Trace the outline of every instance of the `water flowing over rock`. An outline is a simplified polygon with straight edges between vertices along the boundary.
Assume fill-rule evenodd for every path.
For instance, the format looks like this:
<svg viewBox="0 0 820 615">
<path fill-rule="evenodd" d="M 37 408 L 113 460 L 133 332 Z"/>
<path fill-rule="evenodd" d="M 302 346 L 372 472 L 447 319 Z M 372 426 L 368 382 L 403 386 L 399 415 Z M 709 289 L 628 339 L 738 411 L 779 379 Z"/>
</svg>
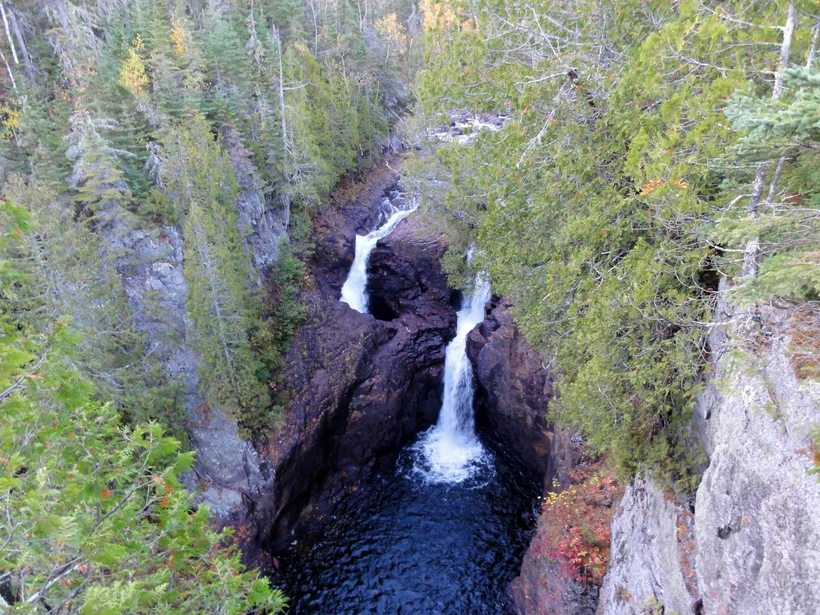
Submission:
<svg viewBox="0 0 820 615">
<path fill-rule="evenodd" d="M 452 110 L 449 114 L 449 123 L 441 126 L 432 131 L 432 136 L 439 141 L 447 143 L 454 142 L 460 145 L 470 145 L 483 131 L 498 132 L 507 120 L 507 116 L 489 112 L 478 113 L 462 110 Z"/>
<path fill-rule="evenodd" d="M 456 337 L 448 344 L 445 355 L 443 402 L 437 424 L 427 432 L 418 444 L 420 454 L 416 469 L 425 481 L 436 482 L 458 483 L 470 478 L 479 467 L 485 463 L 486 453 L 476 435 L 473 406 L 473 368 L 468 357 L 466 347 L 468 334 L 484 319 L 484 308 L 490 297 L 490 286 L 485 274 L 478 273 L 472 293 L 464 298 L 463 304 L 457 315 Z"/>
<path fill-rule="evenodd" d="M 567 471 L 574 461 L 568 446 L 569 440 L 565 437 L 556 437 L 554 430 L 547 420 L 547 405 L 553 395 L 552 378 L 542 357 L 529 345 L 513 322 L 508 301 L 499 297 L 489 305 L 487 317 L 467 337 L 467 352 L 476 370 L 476 394 L 477 420 L 488 428 L 507 450 L 514 451 L 517 458 L 533 473 L 543 477 L 548 487 L 554 478 L 558 478 L 562 484 L 567 485 Z"/>
<path fill-rule="evenodd" d="M 343 185 L 336 208 L 320 213 L 315 223 L 317 248 L 310 267 L 315 286 L 304 298 L 312 313 L 299 331 L 286 357 L 284 379 L 293 393 L 278 434 L 265 448 L 264 456 L 275 470 L 276 480 L 268 496 L 256 500 L 245 524 L 251 526 L 250 550 L 257 549 L 256 557 L 283 549 L 296 537 L 320 528 L 342 497 L 363 483 L 372 472 L 391 465 L 402 446 L 418 431 L 432 425 L 441 402 L 440 386 L 445 346 L 456 328 L 451 293 L 438 263 L 445 246 L 407 218 L 379 242 L 371 253 L 368 287 L 375 305 L 392 306 L 390 319 L 359 313 L 338 301 L 343 276 L 349 265 L 354 237 L 361 229 L 375 226 L 379 203 L 395 189 L 396 176 L 378 169 L 348 193 Z M 382 275 L 381 268 L 389 268 L 389 276 Z"/>
<path fill-rule="evenodd" d="M 386 220 L 377 228 L 366 235 L 356 235 L 355 242 L 355 256 L 346 280 L 342 287 L 340 301 L 346 303 L 353 309 L 361 313 L 368 313 L 369 301 L 367 290 L 368 281 L 367 268 L 372 250 L 376 247 L 378 241 L 386 237 L 395 230 L 396 226 L 416 209 L 417 205 L 415 202 L 408 207 L 401 192 L 394 191 L 390 198 L 384 199 L 382 203 L 385 211 Z"/>
<path fill-rule="evenodd" d="M 300 329 L 285 360 L 286 397 L 291 398 L 275 439 L 259 433 L 254 444 L 240 438 L 234 420 L 220 409 L 206 406 L 199 392 L 196 355 L 186 343 L 186 283 L 182 271 L 184 247 L 181 235 L 172 226 L 150 234 L 124 227 L 116 235 L 119 251 L 132 255 L 120 268 L 126 292 L 136 311 L 137 323 L 158 345 L 154 350 L 169 374 L 181 380 L 193 445 L 198 450 L 196 471 L 189 476 L 189 485 L 212 510 L 218 524 L 235 526 L 248 563 L 268 568 L 276 564 L 269 556 L 321 529 L 340 501 L 377 471 L 389 468 L 404 445 L 435 422 L 443 405 L 445 347 L 456 335 L 456 310 L 460 294 L 450 289 L 439 265 L 446 246 L 441 238 L 402 213 L 372 248 L 366 272 L 369 314 L 359 314 L 337 300 L 354 257 L 354 238 L 379 225 L 385 198 L 395 198 L 396 175 L 385 165 L 372 170 L 362 182 L 345 181 L 335 193 L 333 206 L 322 210 L 314 221 L 315 255 L 309 264 L 313 285 L 304 295 L 311 316 Z M 561 457 L 567 449 L 546 425 L 545 410 L 551 391 L 547 370 L 517 331 L 504 307 L 494 302 L 489 319 L 484 320 L 488 286 L 463 303 L 471 318 L 459 334 L 460 369 L 453 382 L 474 383 L 478 418 L 513 456 L 518 456 L 533 473 L 553 475 L 562 464 Z M 241 230 L 261 275 L 281 237 L 274 213 L 265 208 L 262 195 L 253 191 L 253 172 L 243 151 L 231 151 L 231 162 L 248 172 L 237 206 Z M 146 293 L 163 306 L 164 319 L 151 318 Z M 473 433 L 471 412 L 454 423 Z M 474 394 L 461 399 L 464 409 Z"/>
</svg>

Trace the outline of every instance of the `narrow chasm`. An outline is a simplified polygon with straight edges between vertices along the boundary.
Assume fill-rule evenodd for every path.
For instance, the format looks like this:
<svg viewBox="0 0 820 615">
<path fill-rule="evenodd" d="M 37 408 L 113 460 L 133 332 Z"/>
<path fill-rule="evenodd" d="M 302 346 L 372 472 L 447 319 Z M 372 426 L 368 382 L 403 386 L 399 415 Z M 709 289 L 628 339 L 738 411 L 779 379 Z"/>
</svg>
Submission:
<svg viewBox="0 0 820 615">
<path fill-rule="evenodd" d="M 347 193 L 349 199 L 315 220 L 316 252 L 310 269 L 315 280 L 309 321 L 299 330 L 286 362 L 295 393 L 286 411 L 285 428 L 267 455 L 277 469 L 270 493 L 256 499 L 254 517 L 256 558 L 290 597 L 292 613 L 511 613 L 508 586 L 518 573 L 532 533 L 542 484 L 553 479 L 552 436 L 543 418 L 551 392 L 548 375 L 506 315 L 506 304 L 490 297 L 489 281 L 479 275 L 472 296 L 451 290 L 439 264 L 446 247 L 413 218 L 414 201 L 398 190 L 394 174 L 376 171 Z"/>
</svg>

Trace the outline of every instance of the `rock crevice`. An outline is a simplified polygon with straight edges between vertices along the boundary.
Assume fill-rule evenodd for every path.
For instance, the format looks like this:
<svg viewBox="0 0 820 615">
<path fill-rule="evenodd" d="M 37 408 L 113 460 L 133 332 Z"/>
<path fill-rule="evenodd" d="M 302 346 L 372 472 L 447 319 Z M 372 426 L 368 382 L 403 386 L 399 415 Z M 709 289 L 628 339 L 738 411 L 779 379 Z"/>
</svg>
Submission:
<svg viewBox="0 0 820 615">
<path fill-rule="evenodd" d="M 446 342 L 455 334 L 455 314 L 449 289 L 438 262 L 445 246 L 438 241 L 421 241 L 422 229 L 409 218 L 373 250 L 370 266 L 372 295 L 395 311 L 391 319 L 382 319 L 358 313 L 339 301 L 340 288 L 352 260 L 355 234 L 368 231 L 378 218 L 378 204 L 395 186 L 396 176 L 378 169 L 357 186 L 342 186 L 334 207 L 320 213 L 314 222 L 317 247 L 309 267 L 315 284 L 303 297 L 311 311 L 308 320 L 299 330 L 286 356 L 282 380 L 288 383 L 293 398 L 285 412 L 281 429 L 263 448 L 262 454 L 276 470 L 276 477 L 265 497 L 257 501 L 246 522 L 254 529 L 247 548 L 258 564 L 265 565 L 264 556 L 284 550 L 291 542 L 320 528 L 342 497 L 362 484 L 376 470 L 388 467 L 408 439 L 435 420 L 440 401 L 440 386 Z"/>
</svg>

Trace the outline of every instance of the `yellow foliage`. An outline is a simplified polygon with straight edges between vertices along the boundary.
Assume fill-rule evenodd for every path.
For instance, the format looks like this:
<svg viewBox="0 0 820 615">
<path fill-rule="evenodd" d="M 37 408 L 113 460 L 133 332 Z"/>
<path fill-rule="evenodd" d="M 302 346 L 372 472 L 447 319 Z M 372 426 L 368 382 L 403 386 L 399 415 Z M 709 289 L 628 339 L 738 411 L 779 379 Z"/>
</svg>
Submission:
<svg viewBox="0 0 820 615">
<path fill-rule="evenodd" d="M 650 194 L 659 187 L 666 183 L 666 180 L 660 179 L 656 179 L 649 182 L 643 186 L 639 194 L 641 196 L 646 196 Z M 689 184 L 681 178 L 673 179 L 671 183 L 679 188 L 684 189 L 689 188 Z"/>
<path fill-rule="evenodd" d="M 120 83 L 138 97 L 143 97 L 145 94 L 145 90 L 149 83 L 149 79 L 143 62 L 138 52 L 144 48 L 141 37 L 138 34 L 128 52 L 128 56 L 121 67 L 119 75 Z"/>
<path fill-rule="evenodd" d="M 8 106 L 2 105 L 4 106 L 0 106 L 0 125 L 3 129 L 0 134 L 10 133 L 19 127 L 20 121 L 20 112 Z"/>
<path fill-rule="evenodd" d="M 408 36 L 404 27 L 399 23 L 395 13 L 390 13 L 376 21 L 375 26 L 377 32 L 389 43 L 399 48 L 405 48 L 408 41 Z"/>
<path fill-rule="evenodd" d="M 423 17 L 422 24 L 425 32 L 446 31 L 450 29 L 454 24 L 458 23 L 457 17 L 447 2 L 436 2 L 433 0 L 421 0 L 420 7 Z"/>
<path fill-rule="evenodd" d="M 171 19 L 172 28 L 170 36 L 174 50 L 179 56 L 184 56 L 187 51 L 187 44 L 188 34 L 179 21 L 179 20 L 175 14 Z"/>
<path fill-rule="evenodd" d="M 306 57 L 313 58 L 312 54 L 308 46 L 301 42 L 297 42 L 290 43 L 290 48 L 294 50 L 298 55 Z"/>
<path fill-rule="evenodd" d="M 650 194 L 664 183 L 664 180 L 660 179 L 656 179 L 649 182 L 643 186 L 639 196 L 646 196 Z"/>
</svg>

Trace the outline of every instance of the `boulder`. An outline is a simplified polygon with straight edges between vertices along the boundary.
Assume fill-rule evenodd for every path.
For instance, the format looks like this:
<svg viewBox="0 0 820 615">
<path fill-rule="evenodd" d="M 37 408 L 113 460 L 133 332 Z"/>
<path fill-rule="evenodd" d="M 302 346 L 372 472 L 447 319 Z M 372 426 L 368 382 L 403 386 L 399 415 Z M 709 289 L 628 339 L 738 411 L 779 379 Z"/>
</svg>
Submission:
<svg viewBox="0 0 820 615">
<path fill-rule="evenodd" d="M 477 385 L 477 420 L 482 424 L 533 473 L 544 477 L 548 486 L 558 472 L 558 465 L 553 454 L 553 431 L 547 421 L 547 406 L 553 394 L 551 377 L 540 355 L 531 348 L 513 322 L 508 301 L 502 298 L 490 303 L 486 319 L 468 335 L 467 352 L 474 365 Z"/>
</svg>

